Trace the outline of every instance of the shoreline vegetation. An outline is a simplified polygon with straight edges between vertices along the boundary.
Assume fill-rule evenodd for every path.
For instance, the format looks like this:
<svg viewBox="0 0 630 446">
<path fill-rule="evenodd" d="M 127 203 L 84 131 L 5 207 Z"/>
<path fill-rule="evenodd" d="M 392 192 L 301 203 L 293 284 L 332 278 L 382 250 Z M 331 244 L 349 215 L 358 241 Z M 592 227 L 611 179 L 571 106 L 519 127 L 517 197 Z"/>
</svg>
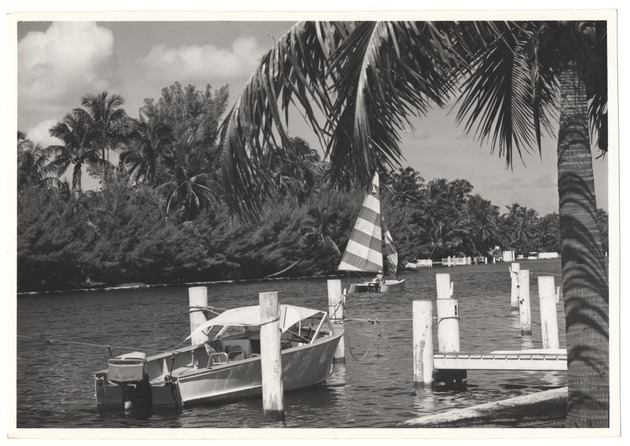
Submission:
<svg viewBox="0 0 630 446">
<path fill-rule="evenodd" d="M 301 138 L 291 138 L 281 146 L 269 144 L 264 152 L 263 190 L 254 192 L 261 204 L 258 220 L 240 218 L 230 207 L 226 191 L 230 181 L 222 177 L 216 140 L 228 97 L 228 86 L 212 92 L 210 84 L 202 91 L 177 83 L 164 89 L 159 100 L 146 99 L 137 119 L 129 117 L 122 107 L 124 98 L 106 93 L 85 96 L 80 105 L 49 130 L 63 144 L 44 148 L 18 131 L 18 208 L 17 281 L 19 293 L 115 286 L 119 284 L 198 283 L 239 280 L 256 280 L 282 273 L 286 278 L 334 274 L 364 195 L 364 185 L 348 180 L 345 185 L 330 182 L 331 166 Z M 523 254 L 533 251 L 560 252 L 559 214 L 539 215 L 535 210 L 515 203 L 501 208 L 473 192 L 474 186 L 465 179 L 434 179 L 427 181 L 412 167 L 393 169 L 381 167 L 383 209 L 399 252 L 400 265 L 419 259 L 488 255 L 495 246 Z M 600 209 L 598 216 L 604 246 L 607 250 L 607 213 Z M 96 190 L 83 190 L 81 181 L 89 176 L 99 185 Z"/>
</svg>

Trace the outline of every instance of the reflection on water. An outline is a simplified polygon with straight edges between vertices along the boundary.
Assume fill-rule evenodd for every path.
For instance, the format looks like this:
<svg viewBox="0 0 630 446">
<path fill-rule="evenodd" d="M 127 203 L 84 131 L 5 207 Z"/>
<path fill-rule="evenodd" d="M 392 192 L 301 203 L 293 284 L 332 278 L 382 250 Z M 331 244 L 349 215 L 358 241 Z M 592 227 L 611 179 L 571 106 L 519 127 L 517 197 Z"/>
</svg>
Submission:
<svg viewBox="0 0 630 446">
<path fill-rule="evenodd" d="M 532 336 L 522 337 L 517 313 L 510 310 L 510 280 L 507 264 L 433 269 L 404 274 L 408 288 L 399 294 L 354 296 L 348 297 L 347 318 L 378 319 L 379 323 L 356 321 L 347 323 L 346 364 L 335 364 L 325 385 L 285 394 L 286 427 L 394 427 L 398 423 L 414 417 L 488 402 L 564 385 L 566 381 L 566 372 L 505 372 L 469 371 L 465 389 L 431 389 L 413 384 L 411 325 L 411 302 L 416 299 L 435 298 L 435 274 L 449 272 L 454 286 L 454 298 L 459 299 L 461 350 L 474 353 L 542 347 L 536 286 L 532 286 Z M 148 416 L 124 410 L 97 411 L 94 394 L 93 373 L 107 366 L 108 348 L 52 342 L 46 340 L 72 341 L 111 346 L 114 356 L 132 350 L 156 351 L 172 349 L 188 335 L 187 288 L 156 288 L 22 297 L 18 299 L 17 379 L 18 427 L 82 427 L 221 428 L 280 427 L 264 419 L 260 399 L 252 398 L 228 404 L 187 408 L 181 411 L 159 409 Z M 281 302 L 323 309 L 327 307 L 326 280 L 316 279 L 239 284 L 220 284 L 208 286 L 210 304 L 222 308 L 258 304 L 258 292 L 278 291 Z M 524 261 L 520 267 L 529 269 L 533 285 L 537 275 L 554 275 L 560 284 L 560 261 Z M 561 302 L 558 306 L 560 345 L 564 347 L 564 312 Z"/>
</svg>

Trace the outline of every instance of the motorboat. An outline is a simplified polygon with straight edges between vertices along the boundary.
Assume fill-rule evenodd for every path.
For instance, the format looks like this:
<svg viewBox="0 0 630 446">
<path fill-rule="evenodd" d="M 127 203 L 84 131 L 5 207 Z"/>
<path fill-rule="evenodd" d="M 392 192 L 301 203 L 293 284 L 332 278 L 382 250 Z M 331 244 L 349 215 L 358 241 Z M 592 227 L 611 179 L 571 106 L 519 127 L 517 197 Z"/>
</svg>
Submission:
<svg viewBox="0 0 630 446">
<path fill-rule="evenodd" d="M 144 352 L 132 352 L 109 359 L 108 368 L 95 374 L 95 391 L 98 408 L 165 407 L 180 407 L 219 402 L 262 395 L 260 345 L 260 306 L 250 306 L 227 310 L 197 327 L 187 339 L 200 332 L 207 336 L 208 341 L 198 345 L 190 345 L 174 350 L 147 357 Z M 284 391 L 290 391 L 305 388 L 323 383 L 328 377 L 336 348 L 343 333 L 341 329 L 333 327 L 326 312 L 292 305 L 280 305 L 280 312 L 282 376 Z"/>
</svg>

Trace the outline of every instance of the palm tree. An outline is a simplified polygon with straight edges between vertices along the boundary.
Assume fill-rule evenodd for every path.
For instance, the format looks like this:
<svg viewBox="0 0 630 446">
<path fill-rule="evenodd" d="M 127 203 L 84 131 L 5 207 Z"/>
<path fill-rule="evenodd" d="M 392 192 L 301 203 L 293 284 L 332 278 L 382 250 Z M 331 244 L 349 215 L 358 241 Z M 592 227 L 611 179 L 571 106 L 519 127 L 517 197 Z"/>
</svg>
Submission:
<svg viewBox="0 0 630 446">
<path fill-rule="evenodd" d="M 549 116 L 557 106 L 560 113 L 558 133 L 558 182 L 563 288 L 567 334 L 569 399 L 566 426 L 571 427 L 604 427 L 609 425 L 608 279 L 597 221 L 597 208 L 594 188 L 590 134 L 597 135 L 599 150 L 607 151 L 607 58 L 606 54 L 607 31 L 605 22 L 524 22 L 504 24 L 494 43 L 476 55 L 473 72 L 464 81 L 459 118 L 468 117 L 467 128 L 477 125 L 477 133 L 482 138 L 493 137 L 493 146 L 498 146 L 510 163 L 513 145 L 519 153 L 536 141 L 540 151 L 542 127 L 549 129 Z"/>
<path fill-rule="evenodd" d="M 365 22 L 298 22 L 262 59 L 222 126 L 221 141 L 226 191 L 231 206 L 253 216 L 260 208 L 246 195 L 260 186 L 255 171 L 267 142 L 274 137 L 287 138 L 280 109 L 286 110 L 293 101 L 302 106 L 313 130 L 325 141 L 333 178 L 357 178 L 366 183 L 376 167 L 400 162 L 400 134 L 412 114 L 423 115 L 431 104 L 443 105 L 456 84 L 462 88 L 459 117 L 469 131 L 477 126 L 477 136 L 492 143 L 510 166 L 514 147 L 519 154 L 536 143 L 540 149 L 543 128 L 550 128 L 549 110 L 559 106 L 558 162 L 564 298 L 567 322 L 569 393 L 567 426 L 607 426 L 609 413 L 608 336 L 608 281 L 596 223 L 597 208 L 594 194 L 588 118 L 601 150 L 607 150 L 606 23 L 548 22 L 493 23 Z M 316 107 L 322 111 L 324 122 L 317 121 Z"/>
<path fill-rule="evenodd" d="M 169 127 L 160 123 L 151 123 L 143 120 L 141 121 L 134 121 L 134 129 L 129 136 L 125 145 L 126 149 L 120 154 L 120 163 L 124 166 L 126 166 L 129 177 L 137 183 L 145 181 L 149 184 L 155 184 L 157 170 L 160 157 L 166 153 L 170 148 L 173 142 L 171 131 Z"/>
<path fill-rule="evenodd" d="M 517 203 L 507 206 L 508 213 L 504 214 L 502 219 L 503 221 L 504 234 L 506 235 L 507 241 L 516 251 L 524 254 L 537 248 L 537 243 L 535 239 L 535 233 L 538 222 L 537 211 L 521 206 Z"/>
<path fill-rule="evenodd" d="M 18 191 L 21 191 L 28 187 L 41 185 L 51 181 L 51 176 L 54 172 L 54 167 L 49 162 L 49 158 L 50 150 L 44 148 L 39 144 L 33 144 L 30 140 L 26 139 L 25 135 L 18 132 L 17 182 Z"/>
<path fill-rule="evenodd" d="M 323 248 L 332 248 L 339 257 L 341 253 L 332 237 L 336 234 L 339 221 L 339 215 L 335 212 L 329 214 L 325 208 L 321 209 L 317 208 L 311 208 L 307 211 L 307 215 L 302 222 L 302 236 L 299 241 L 300 246 L 304 247 L 310 251 Z"/>
<path fill-rule="evenodd" d="M 106 187 L 109 167 L 109 151 L 117 148 L 123 133 L 123 128 L 127 115 L 122 107 L 124 100 L 122 96 L 115 94 L 109 95 L 109 92 L 103 92 L 97 95 L 87 95 L 82 98 L 81 106 L 85 108 L 75 109 L 75 112 L 88 122 L 91 129 L 94 133 L 94 143 L 101 151 L 102 170 L 103 186 Z"/>
<path fill-rule="evenodd" d="M 490 201 L 484 199 L 477 194 L 470 197 L 467 203 L 468 212 L 470 224 L 470 237 L 466 238 L 472 240 L 474 251 L 478 254 L 486 255 L 491 248 L 497 245 L 501 241 L 499 224 L 498 225 L 499 215 L 499 210 L 497 206 L 492 205 Z"/>
<path fill-rule="evenodd" d="M 538 247 L 537 250 L 542 251 L 560 251 L 560 236 L 559 217 L 557 213 L 552 213 L 540 218 L 535 230 L 535 235 Z"/>
<path fill-rule="evenodd" d="M 323 175 L 319 154 L 309 146 L 307 142 L 300 138 L 290 138 L 287 144 L 280 148 L 271 144 L 267 147 L 263 162 L 263 168 L 266 173 L 266 181 L 263 185 L 263 192 L 267 186 L 278 191 L 282 194 L 289 194 L 297 198 L 299 204 L 303 204 L 305 200 L 320 183 Z"/>
<path fill-rule="evenodd" d="M 389 192 L 391 195 L 392 204 L 415 202 L 416 203 L 420 202 L 421 190 L 424 180 L 421 176 L 420 173 L 411 167 L 401 168 L 396 171 L 392 171 L 383 182 Z"/>
<path fill-rule="evenodd" d="M 82 191 L 71 186 L 69 182 L 65 179 L 59 182 L 56 191 L 57 201 L 61 210 L 61 211 L 58 215 L 62 222 L 68 223 L 73 216 L 78 215 L 89 214 L 90 210 L 90 203 L 94 200 L 95 196 L 94 191 Z M 87 221 L 88 226 L 95 228 L 88 218 Z"/>
<path fill-rule="evenodd" d="M 167 217 L 173 216 L 181 222 L 193 220 L 199 215 L 204 208 L 218 206 L 221 193 L 220 185 L 212 173 L 205 172 L 195 173 L 198 169 L 191 161 L 187 153 L 183 150 L 175 150 L 166 156 L 164 161 L 166 166 L 165 173 L 166 181 L 158 187 L 166 193 L 166 207 L 165 212 Z"/>
<path fill-rule="evenodd" d="M 99 155 L 99 149 L 95 143 L 96 136 L 88 118 L 82 113 L 75 111 L 71 113 L 67 114 L 62 121 L 54 125 L 49 131 L 52 136 L 61 140 L 64 145 L 53 145 L 48 148 L 55 157 L 51 164 L 51 166 L 59 176 L 63 175 L 71 165 L 74 165 L 72 177 L 72 189 L 81 190 L 81 181 L 83 170 L 83 166 L 86 164 L 91 167 L 98 167 L 102 165 L 102 161 Z"/>
</svg>

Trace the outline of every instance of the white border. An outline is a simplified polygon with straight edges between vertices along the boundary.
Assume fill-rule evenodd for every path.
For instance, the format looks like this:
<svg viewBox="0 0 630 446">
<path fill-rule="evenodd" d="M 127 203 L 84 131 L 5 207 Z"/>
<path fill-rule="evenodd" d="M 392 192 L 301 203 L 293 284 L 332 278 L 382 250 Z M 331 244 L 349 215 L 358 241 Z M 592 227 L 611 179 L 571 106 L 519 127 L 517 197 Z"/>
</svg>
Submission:
<svg viewBox="0 0 630 446">
<path fill-rule="evenodd" d="M 12 150 L 17 126 L 16 58 L 17 50 L 16 20 L 94 20 L 105 21 L 144 20 L 168 21 L 203 20 L 265 20 L 342 19 L 351 17 L 355 19 L 440 19 L 453 20 L 470 19 L 491 20 L 511 18 L 580 20 L 598 18 L 609 20 L 609 131 L 610 135 L 619 135 L 617 90 L 617 41 L 611 37 L 616 35 L 617 27 L 615 12 L 610 10 L 537 10 L 505 11 L 505 1 L 474 2 L 474 7 L 487 10 L 471 11 L 460 10 L 440 11 L 435 8 L 446 9 L 455 3 L 455 8 L 469 8 L 469 3 L 442 1 L 420 6 L 431 11 L 411 12 L 420 5 L 415 1 L 365 1 L 361 3 L 362 13 L 354 10 L 341 1 L 322 0 L 315 4 L 302 5 L 295 2 L 275 2 L 283 4 L 276 11 L 254 12 L 173 12 L 168 10 L 176 6 L 179 10 L 198 11 L 207 9 L 207 5 L 201 2 L 179 1 L 175 3 L 161 0 L 152 1 L 153 11 L 129 12 L 102 11 L 106 8 L 127 11 L 139 10 L 136 2 L 112 0 L 106 4 L 71 1 L 54 3 L 54 12 L 49 1 L 10 1 L 3 3 L 4 12 L 30 11 L 28 15 L 12 14 L 7 17 L 7 45 L 2 47 L 6 53 L 6 81 L 3 90 L 6 116 L 1 121 L 8 124 L 5 135 L 4 168 L 3 208 L 15 209 L 15 155 Z M 620 203 L 619 198 L 619 139 L 610 137 L 609 159 L 610 273 L 610 324 L 611 412 L 612 416 L 610 429 L 587 430 L 523 429 L 316 429 L 100 429 L 44 429 L 36 430 L 15 428 L 15 367 L 4 367 L 10 374 L 2 381 L 9 384 L 7 404 L 10 438 L 101 438 L 133 439 L 160 438 L 205 439 L 318 438 L 322 439 L 345 438 L 381 439 L 386 438 L 532 438 L 609 436 L 620 432 L 620 414 L 616 411 L 621 401 L 619 376 L 620 356 L 620 322 L 619 280 L 620 245 L 614 242 L 619 240 Z M 16 302 L 13 298 L 15 279 L 16 222 L 14 217 L 3 223 L 2 252 L 10 259 L 8 268 L 3 268 L 2 279 L 9 302 L 7 338 L 12 348 L 3 356 L 10 365 L 15 364 L 15 330 Z M 598 2 L 573 0 L 569 5 L 558 2 L 533 0 L 517 6 L 532 8 L 569 7 L 592 8 L 619 8 L 621 2 L 602 1 Z M 252 2 L 229 1 L 225 6 L 232 11 L 254 11 L 261 6 Z M 212 4 L 212 9 L 220 9 L 221 5 Z M 77 10 L 90 11 L 78 14 L 71 12 Z M 277 12 L 284 9 L 302 12 Z M 624 27 L 619 27 L 620 34 L 624 33 Z"/>
</svg>

